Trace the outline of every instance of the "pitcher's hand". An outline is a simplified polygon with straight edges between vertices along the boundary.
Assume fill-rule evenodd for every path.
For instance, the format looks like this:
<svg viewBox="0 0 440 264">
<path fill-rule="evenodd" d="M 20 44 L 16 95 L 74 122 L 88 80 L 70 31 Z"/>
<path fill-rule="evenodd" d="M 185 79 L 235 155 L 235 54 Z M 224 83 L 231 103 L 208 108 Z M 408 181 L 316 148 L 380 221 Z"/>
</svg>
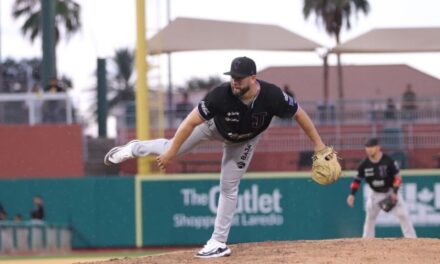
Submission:
<svg viewBox="0 0 440 264">
<path fill-rule="evenodd" d="M 168 152 L 165 152 L 165 153 L 157 157 L 156 160 L 158 166 L 161 170 L 165 170 L 166 168 L 171 162 L 173 158 Z"/>
</svg>

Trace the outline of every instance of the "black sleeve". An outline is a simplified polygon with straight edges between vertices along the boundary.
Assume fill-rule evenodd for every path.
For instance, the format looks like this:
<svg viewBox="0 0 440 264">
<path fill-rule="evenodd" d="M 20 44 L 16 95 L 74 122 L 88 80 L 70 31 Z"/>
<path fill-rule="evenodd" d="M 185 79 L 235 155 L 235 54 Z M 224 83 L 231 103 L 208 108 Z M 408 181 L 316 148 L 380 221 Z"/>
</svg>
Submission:
<svg viewBox="0 0 440 264">
<path fill-rule="evenodd" d="M 217 96 L 214 94 L 216 94 L 214 89 L 206 95 L 203 100 L 200 101 L 198 105 L 198 110 L 203 119 L 208 120 L 212 119 L 217 113 L 217 109 L 215 101 Z"/>
<path fill-rule="evenodd" d="M 275 115 L 282 118 L 286 118 L 293 117 L 297 111 L 298 109 L 298 105 L 296 101 L 290 96 L 284 92 L 280 89 L 276 89 L 277 91 L 275 92 L 274 101 L 274 115 Z"/>
</svg>

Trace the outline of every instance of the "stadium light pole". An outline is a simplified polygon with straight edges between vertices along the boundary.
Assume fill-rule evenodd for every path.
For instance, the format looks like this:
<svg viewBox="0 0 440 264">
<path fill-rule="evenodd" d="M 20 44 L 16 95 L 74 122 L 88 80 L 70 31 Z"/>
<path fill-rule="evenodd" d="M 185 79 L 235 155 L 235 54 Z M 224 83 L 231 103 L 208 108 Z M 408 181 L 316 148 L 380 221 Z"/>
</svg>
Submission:
<svg viewBox="0 0 440 264">
<path fill-rule="evenodd" d="M 136 134 L 138 139 L 143 140 L 147 140 L 150 138 L 149 127 L 150 120 L 149 113 L 149 101 L 147 77 L 147 47 L 145 19 L 145 0 L 136 0 L 136 20 L 137 30 L 136 59 L 135 57 L 137 75 L 136 86 L 136 96 L 135 100 L 136 104 Z M 137 173 L 140 175 L 150 174 L 150 170 L 149 157 L 144 157 L 142 158 L 138 158 L 137 163 Z"/>
</svg>

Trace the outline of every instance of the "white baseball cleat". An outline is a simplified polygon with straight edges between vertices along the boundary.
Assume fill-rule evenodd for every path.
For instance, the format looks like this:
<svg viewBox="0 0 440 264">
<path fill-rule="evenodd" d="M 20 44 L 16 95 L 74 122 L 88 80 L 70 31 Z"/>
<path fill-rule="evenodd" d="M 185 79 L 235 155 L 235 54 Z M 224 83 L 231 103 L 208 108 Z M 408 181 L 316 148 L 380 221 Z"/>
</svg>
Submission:
<svg viewBox="0 0 440 264">
<path fill-rule="evenodd" d="M 210 239 L 206 244 L 195 256 L 197 258 L 215 258 L 220 257 L 229 256 L 231 255 L 231 251 L 230 249 L 226 244 L 213 239 Z"/>
<path fill-rule="evenodd" d="M 105 156 L 104 159 L 104 164 L 108 165 L 121 163 L 122 162 L 128 159 L 136 157 L 133 154 L 132 149 L 134 144 L 138 142 L 140 142 L 140 140 L 133 140 L 124 145 L 112 148 Z"/>
</svg>

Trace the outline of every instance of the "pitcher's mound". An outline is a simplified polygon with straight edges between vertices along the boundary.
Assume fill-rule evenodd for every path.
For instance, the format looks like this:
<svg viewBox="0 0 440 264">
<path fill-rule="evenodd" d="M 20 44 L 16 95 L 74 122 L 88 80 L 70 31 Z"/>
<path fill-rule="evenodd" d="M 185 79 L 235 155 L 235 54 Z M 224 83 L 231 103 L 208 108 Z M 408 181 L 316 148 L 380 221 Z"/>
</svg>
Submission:
<svg viewBox="0 0 440 264">
<path fill-rule="evenodd" d="M 198 248 L 191 250 L 184 250 L 158 255 L 132 258 L 114 259 L 107 261 L 93 262 L 103 264 L 133 264 L 152 263 L 159 264 L 182 263 L 234 263 L 241 264 L 245 263 L 260 264 L 285 263 L 336 264 L 370 264 L 374 263 L 387 264 L 436 264 L 440 263 L 440 239 L 419 238 L 415 239 L 393 238 L 386 238 L 364 239 L 358 238 L 354 239 L 313 240 L 303 241 L 276 241 L 255 243 L 231 244 L 232 256 L 213 259 L 195 259 L 194 255 Z"/>
</svg>

